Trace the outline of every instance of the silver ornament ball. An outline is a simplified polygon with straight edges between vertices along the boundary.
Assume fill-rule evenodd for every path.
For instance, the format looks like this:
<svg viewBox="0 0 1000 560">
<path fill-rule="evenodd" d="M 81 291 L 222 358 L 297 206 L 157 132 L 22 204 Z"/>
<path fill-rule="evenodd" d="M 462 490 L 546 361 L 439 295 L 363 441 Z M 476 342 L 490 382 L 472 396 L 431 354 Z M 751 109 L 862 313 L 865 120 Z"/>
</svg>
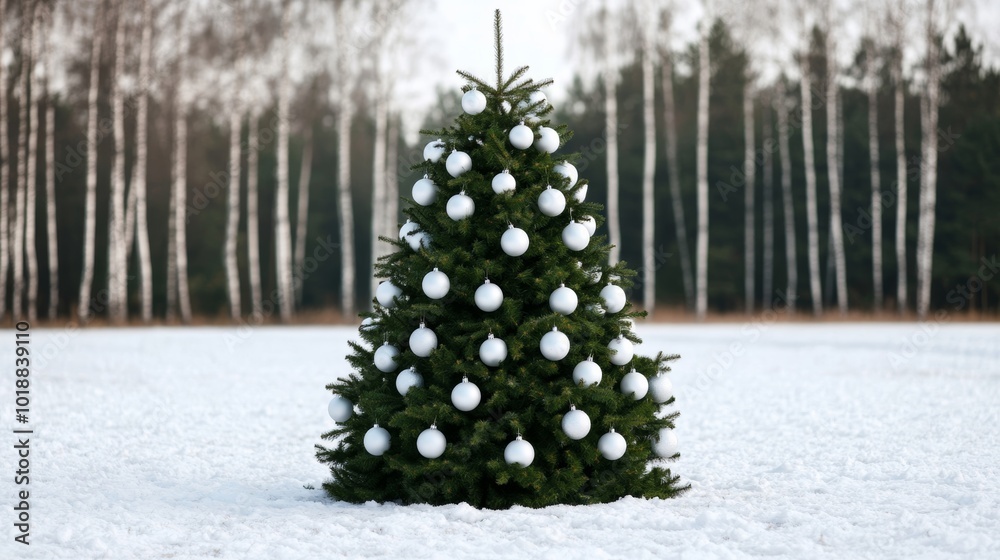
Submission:
<svg viewBox="0 0 1000 560">
<path fill-rule="evenodd" d="M 390 436 L 387 430 L 376 424 L 365 433 L 363 443 L 365 448 L 368 453 L 374 456 L 382 456 L 390 447 Z"/>
<path fill-rule="evenodd" d="M 622 378 L 620 386 L 621 392 L 626 395 L 631 395 L 634 400 L 640 400 L 647 394 L 649 387 L 648 379 L 642 374 L 637 372 L 634 368 Z"/>
<path fill-rule="evenodd" d="M 501 194 L 507 192 L 516 190 L 516 180 L 506 169 L 500 173 L 496 174 L 492 180 L 491 187 L 496 194 Z"/>
<path fill-rule="evenodd" d="M 423 322 L 419 327 L 412 332 L 409 338 L 409 345 L 412 352 L 419 357 L 429 357 L 431 353 L 438 345 L 438 339 L 435 332 L 431 329 L 427 328 Z"/>
<path fill-rule="evenodd" d="M 523 255 L 527 250 L 529 246 L 529 238 L 525 231 L 510 225 L 501 237 L 501 245 L 502 249 L 507 255 L 515 257 Z"/>
<path fill-rule="evenodd" d="M 446 295 L 450 289 L 450 281 L 447 275 L 436 268 L 424 275 L 422 282 L 422 289 L 425 295 L 431 299 L 441 299 Z"/>
<path fill-rule="evenodd" d="M 495 311 L 502 305 L 503 299 L 503 293 L 500 287 L 486 279 L 482 285 L 478 287 L 475 293 L 474 298 L 476 304 L 479 309 L 485 312 L 490 312 Z"/>
<path fill-rule="evenodd" d="M 440 457 L 445 450 L 447 442 L 445 437 L 433 424 L 428 428 L 421 432 L 417 439 L 417 450 L 424 458 L 433 459 Z"/>
<path fill-rule="evenodd" d="M 546 333 L 540 340 L 540 350 L 544 357 L 551 361 L 560 361 L 568 355 L 570 348 L 570 342 L 567 336 L 555 327 L 551 331 Z"/>
<path fill-rule="evenodd" d="M 534 144 L 539 151 L 551 154 L 559 148 L 560 140 L 558 133 L 554 129 L 544 126 L 539 128 L 540 137 Z"/>
<path fill-rule="evenodd" d="M 607 312 L 612 313 L 617 313 L 623 310 L 627 302 L 626 295 L 623 289 L 616 285 L 610 283 L 600 291 L 600 296 L 604 302 L 604 306 Z"/>
<path fill-rule="evenodd" d="M 598 448 L 602 456 L 606 459 L 614 461 L 620 459 L 625 453 L 627 446 L 625 439 L 612 428 L 608 433 L 602 435 L 598 442 Z"/>
<path fill-rule="evenodd" d="M 573 380 L 575 385 L 588 387 L 598 385 L 602 379 L 602 371 L 599 365 L 594 361 L 592 356 L 586 360 L 579 362 L 575 367 L 573 373 Z"/>
<path fill-rule="evenodd" d="M 577 183 L 578 177 L 578 171 L 571 163 L 564 161 L 557 164 L 553 168 L 554 172 L 568 179 L 568 187 L 573 187 Z"/>
<path fill-rule="evenodd" d="M 467 114 L 476 115 L 484 111 L 487 104 L 486 96 L 481 92 L 475 89 L 471 89 L 464 94 L 462 98 L 462 108 Z"/>
<path fill-rule="evenodd" d="M 422 206 L 428 206 L 432 204 L 436 201 L 438 189 L 436 185 L 430 177 L 426 175 L 414 183 L 411 193 L 412 199 L 418 204 Z"/>
<path fill-rule="evenodd" d="M 412 366 L 398 373 L 395 382 L 396 388 L 400 395 L 405 396 L 410 389 L 417 387 L 421 387 L 425 384 L 422 375 Z"/>
<path fill-rule="evenodd" d="M 394 307 L 395 303 L 394 299 L 399 297 L 402 295 L 402 291 L 390 281 L 388 280 L 380 283 L 376 290 L 376 299 L 380 305 L 388 309 Z"/>
<path fill-rule="evenodd" d="M 608 347 L 611 351 L 611 355 L 610 360 L 612 364 L 619 366 L 625 365 L 632 360 L 634 353 L 634 348 L 632 342 L 624 337 L 623 335 L 619 335 L 608 344 Z"/>
<path fill-rule="evenodd" d="M 588 415 L 581 410 L 578 410 L 572 405 L 570 411 L 565 414 L 561 422 L 562 431 L 572 440 L 579 440 L 585 437 L 589 432 L 591 428 L 591 421 Z"/>
<path fill-rule="evenodd" d="M 555 290 L 550 294 L 549 303 L 551 309 L 555 312 L 564 315 L 570 315 L 576 310 L 578 303 L 578 298 L 575 291 L 561 283 L 560 287 Z"/>
<path fill-rule="evenodd" d="M 574 221 L 567 225 L 562 232 L 562 239 L 567 248 L 573 251 L 580 251 L 584 249 L 588 246 L 590 239 L 590 235 L 585 227 L 581 224 Z"/>
<path fill-rule="evenodd" d="M 540 210 L 545 216 L 554 217 L 560 215 L 564 210 L 566 206 L 566 199 L 561 190 L 556 189 L 549 185 L 538 197 L 537 203 Z"/>
<path fill-rule="evenodd" d="M 512 146 L 518 149 L 524 150 L 531 146 L 534 140 L 534 134 L 530 128 L 522 122 L 512 128 L 509 134 L 509 139 Z"/>
<path fill-rule="evenodd" d="M 429 142 L 423 149 L 423 156 L 424 160 L 429 160 L 434 163 L 438 162 L 445 151 L 445 145 L 441 139 L 440 139 Z"/>
<path fill-rule="evenodd" d="M 475 204 L 472 198 L 465 194 L 465 190 L 449 198 L 446 207 L 446 213 L 453 221 L 459 221 L 471 217 L 475 211 Z"/>
<path fill-rule="evenodd" d="M 524 467 L 530 466 L 534 458 L 534 450 L 531 444 L 518 435 L 515 440 L 511 441 L 506 447 L 504 453 L 504 459 L 507 464 L 518 464 Z"/>
<path fill-rule="evenodd" d="M 470 156 L 464 152 L 455 150 L 448 157 L 446 161 L 446 168 L 449 174 L 453 177 L 458 177 L 472 169 L 472 162 Z"/>
<path fill-rule="evenodd" d="M 476 384 L 469 382 L 467 378 L 463 377 L 463 381 L 455 386 L 451 394 L 451 399 L 454 406 L 459 410 L 465 412 L 471 411 L 477 407 L 481 401 L 481 392 Z"/>
<path fill-rule="evenodd" d="M 502 340 L 494 337 L 491 332 L 486 340 L 481 345 L 479 351 L 479 355 L 482 362 L 489 367 L 497 367 L 506 359 L 508 351 L 506 343 Z"/>
<path fill-rule="evenodd" d="M 395 371 L 398 366 L 395 359 L 399 354 L 399 348 L 386 342 L 376 350 L 374 354 L 374 362 L 377 368 L 381 371 L 387 373 Z"/>
<path fill-rule="evenodd" d="M 347 421 L 353 414 L 353 405 L 351 401 L 339 395 L 335 395 L 330 401 L 328 405 L 328 412 L 330 416 L 335 422 L 340 423 Z"/>
<path fill-rule="evenodd" d="M 670 400 L 673 395 L 673 387 L 669 377 L 659 372 L 656 376 L 649 380 L 649 390 L 652 400 L 658 404 L 662 404 Z"/>
</svg>

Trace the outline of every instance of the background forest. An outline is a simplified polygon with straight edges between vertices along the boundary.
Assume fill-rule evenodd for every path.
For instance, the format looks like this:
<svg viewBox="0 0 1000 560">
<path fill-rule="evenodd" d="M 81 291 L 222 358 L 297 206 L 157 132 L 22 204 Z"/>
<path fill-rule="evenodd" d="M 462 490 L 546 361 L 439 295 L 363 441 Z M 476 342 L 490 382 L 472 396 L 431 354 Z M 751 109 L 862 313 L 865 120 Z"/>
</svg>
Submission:
<svg viewBox="0 0 1000 560">
<path fill-rule="evenodd" d="M 407 102 L 408 82 L 434 88 L 435 76 L 410 68 L 429 44 L 427 26 L 413 23 L 450 7 L 448 2 L 261 0 L 0 0 L 0 131 L 0 312 L 6 317 L 64 317 L 84 321 L 303 320 L 352 316 L 372 299 L 372 258 L 391 247 L 376 238 L 398 235 L 400 194 L 408 198 L 426 138 L 416 131 L 448 122 L 461 112 L 458 88 L 437 88 L 435 104 L 420 111 Z M 666 1 L 594 2 L 541 5 L 537 17 L 552 19 L 552 33 L 570 34 L 567 52 L 539 51 L 566 59 L 574 78 L 549 95 L 555 117 L 576 134 L 561 147 L 591 184 L 589 199 L 606 205 L 609 221 L 602 229 L 641 276 L 629 299 L 693 317 L 792 306 L 802 314 L 929 314 L 938 308 L 994 316 L 1000 306 L 1000 282 L 995 282 L 1000 228 L 1000 73 L 955 2 L 937 0 L 705 2 L 694 7 Z M 471 46 L 489 63 L 488 42 Z M 508 18 L 508 34 L 516 40 L 518 20 Z M 489 16 L 469 24 L 488 30 Z"/>
</svg>

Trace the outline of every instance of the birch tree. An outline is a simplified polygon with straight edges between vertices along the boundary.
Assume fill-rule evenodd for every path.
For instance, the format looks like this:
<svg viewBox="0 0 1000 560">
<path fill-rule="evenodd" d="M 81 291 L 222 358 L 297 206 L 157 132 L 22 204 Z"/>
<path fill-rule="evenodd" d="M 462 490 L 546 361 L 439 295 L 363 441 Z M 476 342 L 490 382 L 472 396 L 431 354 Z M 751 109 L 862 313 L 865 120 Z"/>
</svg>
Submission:
<svg viewBox="0 0 1000 560">
<path fill-rule="evenodd" d="M 251 299 L 251 308 L 254 314 L 260 314 L 262 307 L 262 299 L 259 232 L 258 200 L 258 165 L 259 143 L 259 115 L 251 108 L 248 119 L 247 187 L 247 245 L 248 277 L 250 285 Z"/>
<path fill-rule="evenodd" d="M 142 0 L 142 31 L 140 49 L 139 88 L 137 93 L 136 140 L 136 156 L 132 191 L 135 196 L 135 232 L 139 264 L 139 273 L 141 312 L 142 322 L 149 323 L 152 319 L 152 272 L 147 215 L 147 177 L 148 143 L 148 101 L 151 84 L 152 33 L 153 29 L 152 0 Z"/>
<path fill-rule="evenodd" d="M 677 245 L 681 267 L 686 306 L 691 310 L 694 305 L 694 288 L 683 201 L 681 194 L 677 144 L 676 116 L 673 81 L 673 56 L 668 43 L 662 43 L 661 48 L 661 86 L 664 103 L 664 111 L 663 115 L 666 157 L 668 170 L 668 178 Z M 665 12 L 663 29 L 670 30 L 669 12 Z"/>
<path fill-rule="evenodd" d="M 802 130 L 806 188 L 808 257 L 810 280 L 810 292 L 814 314 L 818 316 L 822 313 L 823 306 L 820 273 L 817 204 L 816 169 L 814 159 L 813 128 L 812 123 L 812 81 L 810 59 L 810 24 L 805 24 L 803 28 L 800 58 L 800 87 L 802 107 Z M 802 20 L 807 21 L 805 17 L 801 17 Z"/>
<path fill-rule="evenodd" d="M 101 53 L 103 36 L 104 0 L 96 0 L 91 44 L 88 97 L 88 116 L 86 137 L 87 153 L 87 172 L 86 183 L 83 267 L 77 314 L 81 321 L 86 322 L 90 317 L 90 302 L 94 270 L 95 250 L 96 215 L 97 160 L 98 124 L 99 116 L 98 109 Z"/>
<path fill-rule="evenodd" d="M 697 134 L 696 164 L 697 172 L 697 212 L 696 275 L 696 313 L 698 320 L 704 320 L 707 310 L 708 237 L 709 232 L 708 183 L 708 154 L 709 88 L 711 68 L 710 64 L 709 39 L 712 22 L 711 1 L 705 0 L 705 13 L 700 24 L 698 75 Z"/>
<path fill-rule="evenodd" d="M 872 256 L 874 307 L 875 313 L 881 313 L 883 306 L 882 220 L 881 185 L 878 120 L 878 66 L 876 32 L 873 26 L 874 19 L 870 9 L 866 12 L 867 36 L 864 47 L 865 57 L 865 82 L 868 105 L 868 130 L 870 169 L 872 240 Z"/>
<path fill-rule="evenodd" d="M 385 174 L 386 164 L 386 138 L 388 113 L 385 82 L 389 79 L 384 74 L 384 42 L 382 33 L 374 33 L 371 46 L 373 63 L 372 76 L 372 87 L 374 130 L 374 140 L 372 162 L 372 221 L 370 241 L 370 294 L 374 294 L 381 279 L 374 273 L 378 257 L 384 253 L 386 248 L 380 238 L 386 228 L 385 222 L 386 184 Z M 377 21 L 388 16 L 388 12 L 382 8 L 383 4 L 374 4 L 372 17 Z"/>
<path fill-rule="evenodd" d="M 282 62 L 278 88 L 277 170 L 277 187 L 275 197 L 275 262 L 279 312 L 282 321 L 287 322 L 292 318 L 294 302 L 292 275 L 292 258 L 291 235 L 289 217 L 289 152 L 289 108 L 291 91 L 288 67 L 291 45 L 290 39 L 291 11 L 290 0 L 282 0 L 281 5 L 282 10 L 281 49 Z"/>
<path fill-rule="evenodd" d="M 643 301 L 646 312 L 652 317 L 655 307 L 655 275 L 656 271 L 655 252 L 655 234 L 654 211 L 655 205 L 654 188 L 656 153 L 656 133 L 654 75 L 654 58 L 657 52 L 655 47 L 656 19 L 648 16 L 655 11 L 649 1 L 642 3 L 640 7 L 645 14 L 638 14 L 641 43 L 641 66 L 643 90 L 643 107 L 644 141 L 642 196 L 643 202 L 642 241 L 643 269 Z"/>
<path fill-rule="evenodd" d="M 310 195 L 310 186 L 313 156 L 313 127 L 311 122 L 307 122 L 304 127 L 303 134 L 303 153 L 300 165 L 299 181 L 297 190 L 298 194 L 296 220 L 296 229 L 293 260 L 294 268 L 301 275 L 304 269 Z M 297 301 L 301 302 L 303 287 L 301 282 L 296 287 Z"/>
<path fill-rule="evenodd" d="M 341 309 L 344 317 L 353 319 L 355 300 L 355 270 L 353 205 L 350 182 L 351 178 L 351 128 L 354 111 L 351 86 L 355 60 L 347 51 L 348 40 L 347 31 L 350 27 L 347 20 L 351 17 L 351 6 L 348 0 L 338 0 L 335 5 L 335 29 L 339 47 L 336 56 L 336 73 L 339 77 L 337 91 L 337 142 L 338 146 L 337 167 L 337 179 L 340 245 L 341 253 Z"/>
<path fill-rule="evenodd" d="M 13 172 L 13 160 L 10 156 L 10 151 L 8 135 L 8 125 L 7 72 L 6 63 L 0 54 L 0 319 L 4 318 L 6 313 L 7 282 L 10 258 L 9 219 L 9 193 L 10 177 Z M 6 39 L 4 31 L 6 26 L 0 23 L 0 53 L 4 52 L 6 45 Z M 5 18 L 8 10 L 7 0 L 0 0 L 0 17 Z"/>
<path fill-rule="evenodd" d="M 894 84 L 894 121 L 897 185 L 896 202 L 895 247 L 897 270 L 897 284 L 896 295 L 898 311 L 901 315 L 906 312 L 908 296 L 907 275 L 906 236 L 908 186 L 905 146 L 905 106 L 905 86 L 903 70 L 904 37 L 907 11 L 906 0 L 897 0 L 889 12 L 890 24 L 893 34 L 894 57 L 892 72 Z"/>
<path fill-rule="evenodd" d="M 235 94 L 235 99 L 231 100 L 229 112 L 229 180 L 227 196 L 227 214 L 224 250 L 224 263 L 226 272 L 228 295 L 230 306 L 230 317 L 233 322 L 238 321 L 242 312 L 240 283 L 237 248 L 240 214 L 241 135 L 243 108 L 242 90 L 244 85 L 243 65 L 245 64 L 245 33 L 242 4 L 236 10 L 234 41 L 237 46 L 234 66 L 238 69 L 234 76 L 235 86 L 232 90 Z"/>
<path fill-rule="evenodd" d="M 28 140 L 25 146 L 25 159 L 27 166 L 26 179 L 24 248 L 27 273 L 27 317 L 33 322 L 37 317 L 38 271 L 36 244 L 37 167 L 38 159 L 39 102 L 38 95 L 40 87 L 37 77 L 37 60 L 39 51 L 38 38 L 41 34 L 40 8 L 38 1 L 25 5 L 31 7 L 32 24 L 29 30 L 28 44 L 30 49 L 23 55 L 29 75 L 29 92 L 22 101 L 29 105 L 28 132 Z"/>
<path fill-rule="evenodd" d="M 119 0 L 117 4 L 117 20 L 115 38 L 115 59 L 112 77 L 112 110 L 114 154 L 109 216 L 108 279 L 109 313 L 114 322 L 123 323 L 127 317 L 127 261 L 125 251 L 125 197 L 126 193 L 124 103 L 124 95 L 123 87 L 125 60 L 125 31 L 126 13 L 124 0 Z"/>
<path fill-rule="evenodd" d="M 773 297 L 774 246 L 774 224 L 773 185 L 774 172 L 773 151 L 774 142 L 772 118 L 769 112 L 764 112 L 762 130 L 762 144 L 764 148 L 762 152 L 762 244 L 763 248 L 762 261 L 762 306 L 766 311 L 771 309 Z"/>
<path fill-rule="evenodd" d="M 398 156 L 400 115 L 395 108 L 390 95 L 388 128 L 387 135 L 386 164 L 386 199 L 384 223 L 387 229 L 386 236 L 390 238 L 394 230 L 398 233 L 399 209 L 398 203 L 399 199 L 399 169 Z"/>
<path fill-rule="evenodd" d="M 29 109 L 31 105 L 29 86 L 31 72 L 31 40 L 35 0 L 30 0 L 22 4 L 21 23 L 21 62 L 19 88 L 19 121 L 18 132 L 19 144 L 18 171 L 15 210 L 15 230 L 13 236 L 14 275 L 13 284 L 12 310 L 15 320 L 23 317 L 23 300 L 25 293 L 25 238 L 28 179 L 34 179 L 34 173 L 29 171 L 31 165 L 27 163 L 30 158 L 33 162 L 34 155 L 29 137 L 30 122 Z"/>
<path fill-rule="evenodd" d="M 602 77 L 604 92 L 604 101 L 607 173 L 607 225 L 609 233 L 609 242 L 611 246 L 609 253 L 609 264 L 614 265 L 620 260 L 621 238 L 619 200 L 618 153 L 618 123 L 617 90 L 618 75 L 617 52 L 618 46 L 617 27 L 618 23 L 612 19 L 610 3 L 605 0 L 602 10 L 602 34 Z"/>
<path fill-rule="evenodd" d="M 174 144 L 173 165 L 171 181 L 172 185 L 171 237 L 173 247 L 168 246 L 168 310 L 170 310 L 171 281 L 176 288 L 174 297 L 175 307 L 179 308 L 181 320 L 185 324 L 190 323 L 192 317 L 188 279 L 186 234 L 187 210 L 187 121 L 190 108 L 191 87 L 185 74 L 186 57 L 188 53 L 187 37 L 186 5 L 177 6 L 176 19 L 176 35 L 179 55 L 176 62 L 176 85 L 174 95 Z"/>
<path fill-rule="evenodd" d="M 788 120 L 790 104 L 787 96 L 784 75 L 777 82 L 775 92 L 776 99 L 775 103 L 779 153 L 781 160 L 781 174 L 783 221 L 785 242 L 786 272 L 786 298 L 789 314 L 794 314 L 796 309 L 797 289 L 797 251 L 791 168 L 790 133 Z"/>
<path fill-rule="evenodd" d="M 838 65 L 836 49 L 834 22 L 834 0 L 826 0 L 825 18 L 825 46 L 827 73 L 826 79 L 827 155 L 827 166 L 830 197 L 830 237 L 836 272 L 837 301 L 840 314 L 846 316 L 848 309 L 848 299 L 846 277 L 846 267 L 841 210 L 841 177 L 840 173 L 841 161 L 839 148 L 840 142 L 838 131 L 840 127 L 837 116 L 839 104 Z"/>
</svg>

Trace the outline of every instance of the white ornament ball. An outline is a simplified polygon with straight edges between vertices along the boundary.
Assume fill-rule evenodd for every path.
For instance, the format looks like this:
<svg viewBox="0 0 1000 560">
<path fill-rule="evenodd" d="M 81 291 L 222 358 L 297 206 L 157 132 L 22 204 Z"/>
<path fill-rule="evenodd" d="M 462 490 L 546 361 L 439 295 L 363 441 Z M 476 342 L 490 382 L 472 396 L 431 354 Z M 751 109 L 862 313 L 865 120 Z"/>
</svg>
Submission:
<svg viewBox="0 0 1000 560">
<path fill-rule="evenodd" d="M 335 395 L 328 404 L 328 413 L 333 420 L 338 423 L 342 423 L 348 420 L 353 414 L 353 404 L 347 399 L 339 395 Z"/>
<path fill-rule="evenodd" d="M 508 351 L 506 344 L 502 339 L 496 338 L 491 332 L 486 340 L 481 344 L 479 352 L 480 358 L 484 364 L 490 367 L 498 367 L 502 361 L 506 359 Z"/>
<path fill-rule="evenodd" d="M 608 344 L 608 347 L 611 351 L 611 355 L 610 360 L 612 364 L 619 366 L 625 365 L 632 360 L 634 353 L 633 343 L 622 335 L 619 335 Z"/>
<path fill-rule="evenodd" d="M 477 306 L 481 311 L 490 312 L 497 310 L 501 305 L 503 301 L 503 293 L 500 287 L 486 279 L 482 285 L 475 291 L 474 299 Z"/>
<path fill-rule="evenodd" d="M 649 381 L 649 387 L 651 398 L 655 403 L 660 404 L 667 402 L 673 397 L 672 384 L 668 376 L 659 373 Z"/>
<path fill-rule="evenodd" d="M 390 281 L 387 280 L 379 284 L 379 285 L 376 289 L 376 298 L 380 305 L 386 308 L 391 308 L 395 306 L 394 298 L 398 298 L 402 295 L 402 291 Z"/>
<path fill-rule="evenodd" d="M 540 350 L 544 357 L 552 361 L 559 361 L 566 357 L 570 349 L 570 342 L 567 336 L 555 327 L 553 327 L 552 331 L 548 332 L 541 338 L 540 345 Z"/>
<path fill-rule="evenodd" d="M 367 331 L 375 327 L 379 323 L 375 319 L 371 317 L 366 317 L 362 322 L 360 328 L 363 331 Z"/>
<path fill-rule="evenodd" d="M 374 362 L 377 368 L 381 371 L 387 373 L 395 371 L 398 366 L 395 359 L 399 354 L 399 348 L 386 342 L 376 350 L 374 354 Z"/>
<path fill-rule="evenodd" d="M 585 226 L 577 222 L 573 221 L 564 228 L 562 232 L 562 239 L 567 248 L 573 251 L 580 251 L 584 249 L 588 246 L 590 239 L 590 235 Z"/>
<path fill-rule="evenodd" d="M 589 432 L 591 428 L 591 421 L 588 415 L 581 410 L 577 410 L 574 406 L 571 406 L 570 411 L 565 414 L 561 422 L 562 431 L 572 440 L 579 440 L 585 437 Z"/>
<path fill-rule="evenodd" d="M 414 183 L 411 194 L 414 201 L 421 206 L 428 206 L 432 204 L 436 201 L 438 188 L 430 177 L 426 175 Z"/>
<path fill-rule="evenodd" d="M 564 315 L 569 315 L 573 313 L 577 307 L 578 303 L 578 298 L 576 293 L 572 289 L 567 287 L 563 284 L 550 294 L 549 303 L 551 309 L 555 312 Z"/>
<path fill-rule="evenodd" d="M 446 213 L 453 221 L 460 221 L 470 217 L 474 214 L 475 208 L 475 204 L 472 198 L 465 194 L 465 191 L 461 191 L 460 193 L 452 196 L 448 201 L 446 207 Z"/>
<path fill-rule="evenodd" d="M 451 399 L 454 406 L 459 410 L 465 412 L 471 411 L 477 407 L 481 401 L 481 392 L 477 385 L 468 381 L 467 377 L 463 377 L 463 381 L 455 386 L 451 394 Z"/>
<path fill-rule="evenodd" d="M 434 331 L 426 327 L 424 323 L 420 323 L 420 326 L 412 332 L 409 338 L 409 345 L 412 352 L 419 357 L 428 357 L 438 344 L 438 339 Z"/>
<path fill-rule="evenodd" d="M 476 115 L 484 111 L 487 104 L 486 96 L 481 92 L 475 89 L 471 89 L 464 94 L 462 98 L 462 108 L 467 114 Z"/>
<path fill-rule="evenodd" d="M 510 113 L 512 107 L 509 101 L 505 100 L 504 99 L 501 103 L 501 108 L 504 113 Z"/>
<path fill-rule="evenodd" d="M 507 255 L 515 257 L 523 255 L 527 250 L 529 246 L 529 238 L 525 231 L 510 225 L 507 231 L 505 231 L 501 238 L 501 245 L 502 249 Z"/>
<path fill-rule="evenodd" d="M 622 378 L 620 386 L 621 392 L 626 395 L 632 395 L 635 400 L 640 400 L 647 394 L 649 387 L 648 379 L 642 374 L 637 372 L 634 368 Z"/>
<path fill-rule="evenodd" d="M 515 190 L 516 186 L 516 180 L 506 169 L 500 173 L 495 175 L 491 184 L 492 188 L 496 194 L 500 194 Z"/>
<path fill-rule="evenodd" d="M 594 361 L 592 356 L 586 360 L 579 362 L 575 367 L 573 373 L 573 380 L 575 385 L 580 386 L 581 384 L 586 387 L 598 385 L 602 379 L 602 371 L 599 365 Z"/>
<path fill-rule="evenodd" d="M 376 424 L 365 433 L 363 442 L 365 448 L 368 453 L 374 456 L 382 456 L 390 447 L 390 436 L 387 430 Z"/>
<path fill-rule="evenodd" d="M 470 156 L 464 152 L 455 150 L 448 157 L 446 161 L 446 168 L 449 174 L 453 177 L 457 177 L 471 170 L 472 166 L 472 162 Z"/>
<path fill-rule="evenodd" d="M 588 233 L 592 236 L 595 234 L 597 226 L 596 221 L 592 216 L 585 216 L 578 219 L 578 222 L 582 224 L 587 229 Z"/>
<path fill-rule="evenodd" d="M 438 162 L 445 151 L 445 143 L 440 139 L 429 142 L 423 150 L 423 156 L 424 160 L 429 160 L 434 163 Z"/>
<path fill-rule="evenodd" d="M 540 90 L 536 90 L 529 94 L 528 104 L 533 105 L 537 103 L 542 103 L 536 109 L 544 109 L 547 101 L 546 95 Z"/>
<path fill-rule="evenodd" d="M 417 439 L 417 450 L 424 458 L 433 459 L 440 457 L 446 449 L 446 437 L 433 424 L 428 428 L 421 432 Z"/>
<path fill-rule="evenodd" d="M 588 191 L 588 185 L 584 184 L 579 187 L 574 193 L 574 198 L 579 202 L 584 202 Z"/>
<path fill-rule="evenodd" d="M 567 178 L 569 181 L 568 187 L 574 187 L 578 179 L 578 172 L 574 165 L 564 161 L 554 166 L 553 171 L 562 176 Z"/>
<path fill-rule="evenodd" d="M 616 285 L 610 283 L 600 291 L 600 296 L 604 302 L 605 309 L 610 313 L 617 313 L 624 309 L 626 302 L 626 295 L 623 289 Z"/>
<path fill-rule="evenodd" d="M 531 444 L 518 435 L 515 440 L 510 442 L 506 447 L 504 453 L 504 459 L 507 464 L 518 464 L 524 467 L 530 466 L 534 458 L 534 450 Z"/>
<path fill-rule="evenodd" d="M 562 191 L 549 185 L 539 196 L 537 201 L 539 209 L 544 215 L 552 217 L 560 215 L 564 210 L 566 206 L 566 198 Z"/>
<path fill-rule="evenodd" d="M 401 239 L 408 243 L 412 250 L 417 251 L 422 247 L 426 248 L 429 246 L 430 238 L 426 232 L 420 231 L 420 225 L 408 219 L 401 228 L 399 234 Z"/>
<path fill-rule="evenodd" d="M 512 128 L 509 134 L 510 143 L 516 148 L 524 150 L 531 146 L 531 145 L 534 140 L 534 135 L 531 129 L 522 122 Z"/>
<path fill-rule="evenodd" d="M 606 459 L 614 461 L 620 459 L 625 453 L 627 445 L 624 438 L 612 428 L 608 433 L 602 435 L 598 442 L 598 448 L 602 456 Z"/>
<path fill-rule="evenodd" d="M 418 372 L 411 366 L 398 374 L 395 381 L 396 388 L 400 395 L 405 396 L 409 390 L 415 387 L 422 387 L 424 384 L 424 380 L 421 374 Z"/>
<path fill-rule="evenodd" d="M 551 154 L 557 150 L 560 144 L 560 139 L 558 134 L 554 129 L 544 126 L 539 128 L 540 138 L 535 142 L 535 146 L 539 151 Z"/>
<path fill-rule="evenodd" d="M 425 275 L 422 281 L 422 289 L 425 295 L 431 299 L 441 299 L 446 295 L 450 289 L 450 281 L 447 275 L 436 268 Z"/>
<path fill-rule="evenodd" d="M 674 430 L 669 428 L 662 428 L 652 441 L 652 447 L 655 454 L 662 458 L 669 458 L 676 454 L 678 450 L 678 441 Z"/>
</svg>

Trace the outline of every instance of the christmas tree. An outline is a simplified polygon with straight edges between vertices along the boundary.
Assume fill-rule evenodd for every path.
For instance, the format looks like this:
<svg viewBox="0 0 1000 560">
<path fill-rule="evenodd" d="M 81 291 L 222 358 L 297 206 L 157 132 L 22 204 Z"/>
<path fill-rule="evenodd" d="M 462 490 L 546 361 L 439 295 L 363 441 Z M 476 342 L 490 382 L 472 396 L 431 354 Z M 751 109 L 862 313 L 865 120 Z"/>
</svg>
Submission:
<svg viewBox="0 0 1000 560">
<path fill-rule="evenodd" d="M 397 250 L 379 260 L 376 272 L 387 280 L 378 286 L 372 312 L 362 314 L 361 343 L 352 343 L 348 362 L 357 371 L 327 386 L 334 394 L 329 411 L 338 425 L 322 437 L 335 443 L 330 447 L 317 445 L 317 459 L 330 465 L 333 478 L 323 486 L 332 497 L 352 502 L 460 503 L 489 508 L 608 502 L 626 496 L 671 497 L 686 489 L 663 463 L 678 457 L 673 422 L 679 413 L 660 408 L 673 403 L 667 363 L 679 356 L 659 354 L 654 358 L 633 355 L 632 319 L 642 316 L 625 299 L 633 272 L 622 263 L 607 266 L 609 247 L 604 236 L 593 236 L 603 207 L 586 201 L 587 181 L 578 177 L 569 155 L 554 155 L 571 133 L 546 119 L 552 110 L 540 89 L 552 82 L 527 79 L 525 66 L 504 77 L 500 13 L 495 16 L 496 85 L 459 71 L 468 82 L 462 101 L 463 113 L 449 128 L 421 132 L 435 138 L 424 149 L 423 177 L 414 185 L 398 240 L 389 240 Z"/>
</svg>

